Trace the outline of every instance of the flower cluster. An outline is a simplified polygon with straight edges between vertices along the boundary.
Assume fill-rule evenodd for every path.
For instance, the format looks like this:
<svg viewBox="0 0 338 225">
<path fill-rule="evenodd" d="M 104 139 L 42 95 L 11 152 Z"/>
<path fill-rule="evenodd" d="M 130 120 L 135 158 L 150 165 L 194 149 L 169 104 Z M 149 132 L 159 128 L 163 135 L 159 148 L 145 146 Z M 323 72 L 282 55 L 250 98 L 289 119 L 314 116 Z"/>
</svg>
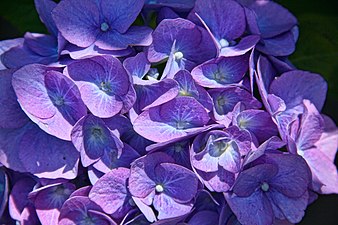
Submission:
<svg viewBox="0 0 338 225">
<path fill-rule="evenodd" d="M 338 129 L 329 117 L 320 113 L 325 101 L 327 84 L 320 75 L 296 69 L 286 58 L 294 52 L 298 34 L 297 20 L 289 11 L 273 1 L 255 0 L 62 0 L 58 3 L 51 0 L 34 0 L 41 20 L 51 34 L 26 33 L 24 37 L 0 42 L 1 63 L 0 68 L 0 214 L 7 225 L 18 221 L 22 224 L 65 225 L 92 224 L 100 225 L 175 224 L 205 225 L 246 224 L 251 225 L 290 224 L 300 222 L 308 205 L 320 194 L 338 193 L 338 175 L 334 163 L 338 142 Z"/>
</svg>

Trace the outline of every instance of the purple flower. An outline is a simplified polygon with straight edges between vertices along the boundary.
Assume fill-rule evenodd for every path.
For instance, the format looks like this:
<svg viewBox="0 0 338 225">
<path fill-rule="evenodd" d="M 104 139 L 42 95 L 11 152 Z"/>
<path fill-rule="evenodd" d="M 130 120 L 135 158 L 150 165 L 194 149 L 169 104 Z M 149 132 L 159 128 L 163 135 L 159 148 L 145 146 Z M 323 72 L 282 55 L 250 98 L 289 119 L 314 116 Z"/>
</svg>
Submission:
<svg viewBox="0 0 338 225">
<path fill-rule="evenodd" d="M 103 118 L 108 118 L 120 113 L 125 113 L 131 108 L 135 101 L 135 92 L 132 86 L 132 81 L 119 60 L 111 56 L 106 55 L 104 56 L 96 56 L 88 59 L 84 59 L 76 61 L 67 66 L 67 72 L 71 79 L 73 79 L 75 83 L 79 88 L 81 95 L 81 97 L 88 108 L 94 115 Z"/>
<path fill-rule="evenodd" d="M 181 69 L 185 69 L 190 70 L 197 65 L 215 56 L 215 48 L 212 44 L 212 42 L 206 31 L 202 28 L 185 19 L 178 18 L 176 19 L 168 19 L 164 20 L 158 25 L 153 34 L 153 43 L 149 46 L 148 53 L 148 60 L 153 63 L 159 62 L 165 59 L 168 59 L 163 76 L 171 78 Z"/>
<path fill-rule="evenodd" d="M 61 34 L 71 43 L 81 47 L 87 47 L 93 44 L 102 49 L 109 50 L 118 50 L 125 49 L 130 45 L 147 46 L 151 44 L 152 39 L 151 35 L 152 31 L 150 28 L 141 26 L 131 26 L 134 21 L 140 12 L 144 3 L 144 0 L 119 0 L 112 2 L 108 0 L 101 0 L 97 1 L 93 0 L 86 0 L 81 2 L 81 4 L 76 0 L 66 0 L 59 3 L 53 11 L 53 18 Z"/>
<path fill-rule="evenodd" d="M 231 56 L 242 55 L 252 49 L 258 41 L 259 39 L 258 35 L 253 35 L 245 37 L 237 44 L 235 40 L 242 36 L 246 28 L 246 22 L 244 9 L 238 2 L 231 0 L 211 0 L 207 1 L 201 0 L 197 0 L 194 8 L 189 15 L 189 19 L 197 24 L 204 26 L 208 30 L 209 34 L 218 50 L 218 55 L 223 56 Z"/>
<path fill-rule="evenodd" d="M 12 82 L 13 88 L 17 96 L 19 103 L 29 118 L 39 125 L 39 127 L 48 133 L 64 140 L 70 140 L 70 134 L 74 124 L 83 116 L 87 114 L 87 110 L 80 96 L 80 93 L 78 89 L 70 79 L 52 68 L 36 64 L 30 64 L 16 71 L 13 75 Z"/>
<path fill-rule="evenodd" d="M 147 210 L 151 210 L 148 206 L 153 205 L 155 209 L 159 212 L 158 219 L 172 218 L 173 217 L 183 215 L 192 209 L 192 205 L 191 203 L 197 192 L 198 186 L 198 180 L 195 174 L 191 171 L 181 166 L 174 164 L 173 159 L 164 153 L 153 153 L 139 159 L 132 163 L 129 181 L 129 189 L 136 203 L 140 209 L 150 221 L 155 219 L 153 213 L 146 213 Z"/>
<path fill-rule="evenodd" d="M 246 131 L 241 131 L 236 127 L 231 127 L 222 131 L 217 130 L 208 132 L 208 133 L 197 136 L 194 141 L 190 153 L 191 163 L 195 171 L 201 178 L 208 189 L 212 191 L 221 192 L 227 192 L 233 184 L 235 176 L 235 174 L 239 172 L 241 167 L 242 157 L 248 153 L 251 148 L 251 139 L 250 134 Z"/>
<path fill-rule="evenodd" d="M 282 220 L 286 219 L 292 223 L 298 223 L 304 215 L 304 211 L 307 207 L 309 198 L 308 187 L 311 180 L 311 173 L 305 161 L 299 156 L 288 154 L 264 154 L 256 163 L 253 163 L 240 173 L 232 189 L 232 193 L 225 193 L 225 197 L 230 207 L 241 224 L 273 224 L 275 218 Z"/>
<path fill-rule="evenodd" d="M 92 164 L 99 160 L 103 156 L 105 151 L 111 151 L 112 148 L 116 153 L 116 155 L 120 155 L 123 147 L 123 143 L 119 139 L 114 133 L 110 131 L 103 121 L 103 120 L 92 115 L 88 115 L 79 120 L 77 124 L 74 126 L 71 137 L 74 145 L 81 154 L 81 161 L 83 166 L 87 167 Z"/>
</svg>

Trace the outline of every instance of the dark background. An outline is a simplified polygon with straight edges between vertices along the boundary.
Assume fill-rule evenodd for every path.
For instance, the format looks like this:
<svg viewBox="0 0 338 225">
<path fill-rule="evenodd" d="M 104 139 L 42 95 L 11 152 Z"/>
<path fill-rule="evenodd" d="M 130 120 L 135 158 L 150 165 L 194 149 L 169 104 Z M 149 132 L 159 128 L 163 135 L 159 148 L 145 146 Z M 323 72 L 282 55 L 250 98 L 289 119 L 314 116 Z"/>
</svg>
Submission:
<svg viewBox="0 0 338 225">
<path fill-rule="evenodd" d="M 321 74 L 327 80 L 329 87 L 326 103 L 322 112 L 327 114 L 337 122 L 338 118 L 338 89 L 337 87 L 338 81 L 338 7 L 337 0 L 278 0 L 279 3 L 287 8 L 298 18 L 300 31 L 300 35 L 296 51 L 290 58 L 291 62 L 300 69 L 310 71 Z M 21 37 L 27 31 L 39 33 L 46 33 L 44 26 L 40 21 L 34 7 L 34 0 L 0 0 L 0 40 Z M 307 208 L 305 216 L 300 224 L 303 225 L 338 225 L 338 195 L 327 195 L 320 196 L 318 200 Z"/>
</svg>

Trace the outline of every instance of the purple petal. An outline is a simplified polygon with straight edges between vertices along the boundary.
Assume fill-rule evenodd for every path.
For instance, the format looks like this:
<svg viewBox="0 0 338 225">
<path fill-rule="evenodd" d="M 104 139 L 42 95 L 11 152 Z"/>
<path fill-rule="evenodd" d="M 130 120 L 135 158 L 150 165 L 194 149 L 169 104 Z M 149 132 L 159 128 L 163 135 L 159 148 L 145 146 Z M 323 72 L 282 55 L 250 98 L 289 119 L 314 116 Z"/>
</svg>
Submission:
<svg viewBox="0 0 338 225">
<path fill-rule="evenodd" d="M 146 218 L 149 222 L 153 222 L 156 221 L 156 217 L 152 208 L 147 205 L 140 200 L 140 198 L 134 197 L 134 196 L 132 197 L 135 203 Z"/>
<path fill-rule="evenodd" d="M 219 165 L 223 167 L 226 170 L 230 172 L 236 173 L 239 172 L 241 160 L 241 156 L 239 152 L 238 145 L 233 142 L 231 142 L 230 145 L 225 151 L 219 158 Z"/>
<path fill-rule="evenodd" d="M 12 86 L 12 76 L 13 70 L 1 70 L 0 73 L 0 86 L 2 87 L 0 90 L 0 103 L 3 107 L 0 108 L 0 128 L 17 128 L 21 127 L 28 122 L 28 117 L 25 115 L 17 101 L 17 98 Z"/>
<path fill-rule="evenodd" d="M 32 191 L 34 186 L 35 186 L 36 182 L 31 178 L 26 177 L 16 182 L 12 188 L 9 198 L 8 206 L 11 217 L 16 220 L 21 220 L 21 216 L 22 212 L 28 205 L 32 204 L 28 198 L 28 194 Z"/>
<path fill-rule="evenodd" d="M 302 219 L 305 213 L 305 209 L 307 208 L 309 195 L 308 196 L 308 192 L 306 192 L 301 196 L 298 198 L 291 198 L 284 195 L 283 194 L 276 191 L 272 191 L 274 192 L 269 193 L 269 196 L 272 200 L 275 205 L 281 210 L 284 215 L 286 219 L 292 223 L 299 223 Z"/>
<path fill-rule="evenodd" d="M 338 193 L 338 178 L 337 169 L 334 163 L 323 153 L 318 149 L 316 148 L 312 148 L 314 149 L 309 149 L 303 152 L 303 156 L 310 168 L 312 173 L 312 178 L 314 184 L 315 182 L 315 185 L 322 184 L 322 187 L 319 188 L 318 192 L 325 194 Z"/>
<path fill-rule="evenodd" d="M 18 98 L 19 103 L 28 116 L 44 130 L 49 133 L 65 140 L 70 140 L 70 134 L 72 127 L 77 121 L 79 119 L 87 113 L 86 107 L 80 98 L 80 94 L 78 89 L 70 79 L 60 73 L 42 65 L 33 64 L 24 67 L 13 74 L 12 84 Z"/>
<path fill-rule="evenodd" d="M 191 74 L 186 70 L 180 70 L 179 72 L 175 74 L 174 78 L 179 84 L 180 88 L 179 95 L 184 96 L 191 96 L 193 97 L 203 105 L 206 109 L 211 111 L 212 109 L 212 100 L 208 92 L 202 87 L 195 82 Z"/>
<path fill-rule="evenodd" d="M 18 129 L 0 129 L 0 163 L 6 167 L 16 171 L 23 172 L 27 172 L 26 168 L 22 164 L 21 160 L 17 160 L 19 159 L 19 155 L 20 143 L 22 139 L 23 136 L 30 130 L 35 130 L 36 128 L 34 124 L 32 123 L 27 123 L 26 125 Z"/>
<path fill-rule="evenodd" d="M 219 220 L 218 221 L 219 214 L 213 211 L 208 211 L 204 210 L 206 211 L 200 211 L 193 215 L 189 221 L 189 224 L 192 225 L 213 225 L 218 224 Z"/>
<path fill-rule="evenodd" d="M 182 166 L 171 163 L 162 163 L 157 167 L 155 172 L 157 176 L 156 178 L 159 182 L 163 182 L 163 190 L 164 188 L 163 194 L 164 194 L 171 198 L 178 203 L 188 203 L 194 198 L 197 193 L 198 183 L 198 179 L 196 175 L 190 170 Z M 184 193 L 180 191 L 184 189 Z"/>
<path fill-rule="evenodd" d="M 213 88 L 221 88 L 231 84 L 239 82 L 243 78 L 245 74 L 248 69 L 248 62 L 249 58 L 247 54 L 242 56 L 232 57 L 221 57 L 206 62 L 200 65 L 193 69 L 192 74 L 193 77 L 198 84 L 204 87 Z"/>
<path fill-rule="evenodd" d="M 117 224 L 108 217 L 108 216 L 100 212 L 101 208 L 87 197 L 77 196 L 68 199 L 62 206 L 61 213 L 59 219 L 59 225 L 73 225 L 85 223 L 89 219 L 92 223 L 96 224 L 105 225 L 115 225 Z"/>
<path fill-rule="evenodd" d="M 286 9 L 277 3 L 268 1 L 262 3 L 256 2 L 249 7 L 253 9 L 257 17 L 257 23 L 260 31 L 263 38 L 267 38 L 275 36 L 290 30 L 297 24 L 297 19 Z"/>
<path fill-rule="evenodd" d="M 311 181 L 311 174 L 308 166 L 305 160 L 301 157 L 296 155 L 286 154 L 267 154 L 269 158 L 273 162 L 278 165 L 278 172 L 275 177 L 273 177 L 270 183 L 271 187 L 272 187 L 281 193 L 289 197 L 294 198 L 302 196 L 307 189 L 310 181 Z"/>
<path fill-rule="evenodd" d="M 324 126 L 324 122 L 322 117 L 313 104 L 307 100 L 304 100 L 304 107 L 305 105 L 304 112 L 301 118 L 301 125 L 300 129 L 297 134 L 297 138 L 296 140 L 297 146 L 299 150 L 305 150 L 310 148 L 314 146 L 315 144 L 320 138 L 323 132 Z"/>
<path fill-rule="evenodd" d="M 161 163 L 166 162 L 173 162 L 173 159 L 164 153 L 153 153 L 140 158 L 135 161 L 131 164 L 131 168 L 129 182 L 129 190 L 133 196 L 139 198 L 143 198 L 147 197 L 150 193 L 154 192 L 156 184 L 154 180 L 156 177 L 154 169 Z"/>
<path fill-rule="evenodd" d="M 133 23 L 140 12 L 144 4 L 144 0 L 116 0 L 113 2 L 109 0 L 100 0 L 102 13 L 104 17 L 108 19 L 110 23 L 109 25 L 120 33 L 125 33 L 131 25 Z"/>
<path fill-rule="evenodd" d="M 57 4 L 53 1 L 49 0 L 34 0 L 35 4 L 35 7 L 39 15 L 40 19 L 46 26 L 50 33 L 53 34 L 54 37 L 57 37 L 58 33 L 58 30 L 53 19 L 51 14 L 53 9 L 54 9 Z"/>
<path fill-rule="evenodd" d="M 126 143 L 127 143 L 133 148 L 140 154 L 143 155 L 146 153 L 145 148 L 149 145 L 153 143 L 153 142 L 144 138 L 135 132 L 132 125 L 130 120 L 122 115 L 118 115 L 108 119 L 104 119 L 106 125 L 111 129 L 109 130 L 113 130 L 117 129 L 119 131 L 121 140 Z"/>
<path fill-rule="evenodd" d="M 228 57 L 242 55 L 246 54 L 246 53 L 252 49 L 253 49 L 260 39 L 261 38 L 257 35 L 250 35 L 242 38 L 237 45 L 221 48 L 219 56 L 224 56 Z"/>
<path fill-rule="evenodd" d="M 279 56 L 286 56 L 292 54 L 295 50 L 295 43 L 293 34 L 290 32 L 286 32 L 288 33 L 279 34 L 281 35 L 271 38 L 262 40 L 256 45 L 256 49 L 268 55 Z"/>
<path fill-rule="evenodd" d="M 277 136 L 278 134 L 278 130 L 275 124 L 272 120 L 270 114 L 262 110 L 246 110 L 242 112 L 236 117 L 236 125 L 238 125 L 241 129 L 245 129 L 248 130 L 255 135 L 260 143 L 261 143 L 273 136 Z"/>
<path fill-rule="evenodd" d="M 149 70 L 151 65 L 147 59 L 147 58 L 144 52 L 140 52 L 142 53 L 138 53 L 136 56 L 127 58 L 123 61 L 123 65 L 130 77 L 131 76 L 135 76 L 141 78 L 142 78 L 147 74 Z"/>
<path fill-rule="evenodd" d="M 175 202 L 172 198 L 165 194 L 160 194 L 155 196 L 153 204 L 155 209 L 159 212 L 158 219 L 164 219 L 171 218 L 183 215 L 191 211 L 192 207 L 192 204 L 182 204 Z"/>
<path fill-rule="evenodd" d="M 270 85 L 277 73 L 267 58 L 263 56 L 259 56 L 257 63 L 257 70 L 256 77 L 256 81 L 260 95 L 262 99 L 262 101 L 269 112 L 271 111 L 270 108 L 267 98 Z"/>
<path fill-rule="evenodd" d="M 29 64 L 38 63 L 47 65 L 56 62 L 58 57 L 56 49 L 54 50 L 55 54 L 45 57 L 47 56 L 42 56 L 32 51 L 27 45 L 28 44 L 22 44 L 24 45 L 19 45 L 12 48 L 5 52 L 1 55 L 1 60 L 3 64 L 6 68 L 13 68 L 17 69 L 21 67 Z"/>
<path fill-rule="evenodd" d="M 93 186 L 86 186 L 82 187 L 74 191 L 69 197 L 69 198 L 77 196 L 81 196 L 86 197 L 88 196 L 90 191 L 92 187 Z"/>
<path fill-rule="evenodd" d="M 244 160 L 243 165 L 246 165 L 254 161 L 264 155 L 266 151 L 275 150 L 283 147 L 284 145 L 285 147 L 285 143 L 278 138 L 279 137 L 274 136 L 269 139 L 262 144 L 256 149 L 251 150 Z"/>
<path fill-rule="evenodd" d="M 55 185 L 43 190 L 39 191 L 38 192 L 34 202 L 37 214 L 41 223 L 48 225 L 48 224 L 52 225 L 58 223 L 58 218 L 60 214 L 60 210 L 63 204 L 68 198 L 75 189 L 75 185 L 68 183 L 60 185 Z"/>
<path fill-rule="evenodd" d="M 244 10 L 241 5 L 234 1 L 225 1 L 211 0 L 209 1 L 197 0 L 194 8 L 192 12 L 189 16 L 189 19 L 193 19 L 194 22 L 198 22 L 198 20 L 194 15 L 196 12 L 203 20 L 210 29 L 212 33 L 218 41 L 225 39 L 229 41 L 233 40 L 241 36 L 245 29 L 245 17 Z"/>
<path fill-rule="evenodd" d="M 106 50 L 121 50 L 125 49 L 129 46 L 149 46 L 152 42 L 152 29 L 148 27 L 142 26 L 132 26 L 124 33 L 120 33 L 116 31 L 113 31 L 101 34 L 98 38 L 98 40 L 94 43 L 100 48 Z"/>
<path fill-rule="evenodd" d="M 235 174 L 225 170 L 221 167 L 219 167 L 218 170 L 219 171 L 206 173 L 206 172 L 195 169 L 196 173 L 199 175 L 207 189 L 213 192 L 228 192 L 233 185 L 235 181 Z"/>
<path fill-rule="evenodd" d="M 53 103 L 50 99 L 47 89 L 44 82 L 44 75 L 47 69 L 47 67 L 39 65 L 29 65 L 16 71 L 13 75 L 12 83 L 18 99 L 25 109 L 35 116 L 46 119 L 51 117 L 55 115 L 57 110 Z"/>
<path fill-rule="evenodd" d="M 20 142 L 19 150 L 18 154 L 23 166 L 25 167 L 27 171 L 41 178 L 47 178 L 54 179 L 59 178 L 72 179 L 77 176 L 77 169 L 79 157 L 79 153 L 70 142 L 64 141 L 57 138 L 53 136 L 47 134 L 41 130 L 36 126 L 24 133 Z"/>
<path fill-rule="evenodd" d="M 110 50 L 104 50 L 99 48 L 93 44 L 86 48 L 82 48 L 72 44 L 68 44 L 61 50 L 61 55 L 65 55 L 69 54 L 69 56 L 73 59 L 79 59 L 86 58 L 89 56 L 93 56 L 109 54 L 115 57 L 120 57 L 127 56 L 133 53 L 133 49 L 132 48 L 128 48 L 123 50 L 114 50 L 116 51 Z"/>
<path fill-rule="evenodd" d="M 239 197 L 225 193 L 225 197 L 231 209 L 236 216 L 238 220 L 241 224 L 273 224 L 274 216 L 271 204 L 261 191 L 255 191 L 251 196 L 247 197 Z"/>
<path fill-rule="evenodd" d="M 54 9 L 52 13 L 53 18 L 57 27 L 64 37 L 70 42 L 80 47 L 87 47 L 94 43 L 96 39 L 100 32 L 100 13 L 97 5 L 94 1 L 90 0 L 84 0 L 81 5 L 75 0 L 67 0 L 59 3 Z"/>
<path fill-rule="evenodd" d="M 270 180 L 276 175 L 278 171 L 278 167 L 276 165 L 272 164 L 259 164 L 240 173 L 233 188 L 233 191 L 237 196 L 242 197 L 247 197 L 251 195 L 255 192 L 259 192 L 255 190 L 260 186 L 262 182 L 266 182 L 270 183 Z"/>
<path fill-rule="evenodd" d="M 27 32 L 24 36 L 25 39 L 24 44 L 26 46 L 32 51 L 36 54 L 37 54 L 43 57 L 49 57 L 47 56 L 57 55 L 57 42 L 56 38 L 50 35 L 31 33 Z"/>
<path fill-rule="evenodd" d="M 179 11 L 185 11 L 189 10 L 194 7 L 195 0 L 187 0 L 183 1 L 179 0 L 146 0 L 145 3 L 145 7 L 150 8 L 156 8 L 154 9 L 161 7 L 168 7 L 173 8 Z"/>
<path fill-rule="evenodd" d="M 111 171 L 107 173 L 97 181 L 91 190 L 89 194 L 89 198 L 103 209 L 103 211 L 109 214 L 113 214 L 124 206 L 126 200 L 128 205 L 128 199 L 130 199 L 130 196 L 128 196 L 127 184 L 127 180 L 129 177 L 130 170 L 126 168 L 119 168 Z M 129 205 L 129 209 L 132 207 Z"/>
<path fill-rule="evenodd" d="M 93 165 L 95 169 L 96 169 L 102 172 L 106 173 L 113 169 L 113 168 L 124 167 L 129 167 L 131 162 L 132 162 L 139 157 L 140 157 L 139 153 L 131 147 L 129 145 L 125 144 L 120 155 L 118 155 L 119 153 L 120 143 L 117 147 L 109 149 L 106 149 L 102 157 Z"/>
<path fill-rule="evenodd" d="M 326 97 L 327 88 L 327 84 L 323 78 L 319 75 L 303 71 L 296 70 L 294 71 L 286 72 L 272 82 L 270 88 L 270 93 L 277 95 L 279 97 L 285 101 L 287 108 L 291 108 L 298 105 L 305 99 L 310 100 L 316 107 L 320 112 L 322 108 Z"/>
</svg>

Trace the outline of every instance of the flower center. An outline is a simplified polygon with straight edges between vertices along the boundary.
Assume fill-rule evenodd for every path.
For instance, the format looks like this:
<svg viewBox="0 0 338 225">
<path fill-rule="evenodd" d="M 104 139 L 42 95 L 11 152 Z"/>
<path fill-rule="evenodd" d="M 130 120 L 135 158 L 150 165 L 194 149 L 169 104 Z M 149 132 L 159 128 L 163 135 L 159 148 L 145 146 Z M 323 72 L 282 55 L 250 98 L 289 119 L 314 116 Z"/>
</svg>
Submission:
<svg viewBox="0 0 338 225">
<path fill-rule="evenodd" d="M 164 189 L 163 185 L 159 184 L 158 183 L 155 187 L 156 192 L 160 193 L 164 191 Z"/>
<path fill-rule="evenodd" d="M 63 98 L 61 97 L 56 97 L 54 101 L 55 105 L 60 106 L 64 105 L 64 101 L 65 102 Z"/>
<path fill-rule="evenodd" d="M 100 27 L 101 31 L 105 32 L 109 29 L 109 25 L 105 22 L 103 22 Z"/>
<path fill-rule="evenodd" d="M 104 82 L 104 81 L 100 83 L 100 88 L 103 92 L 108 93 L 112 92 L 112 88 L 109 82 Z"/>
<path fill-rule="evenodd" d="M 92 135 L 96 138 L 98 138 L 102 137 L 103 133 L 101 128 L 99 127 L 96 127 L 92 128 L 92 132 L 91 130 Z"/>
<path fill-rule="evenodd" d="M 221 96 L 217 98 L 217 103 L 219 106 L 223 106 L 226 105 L 227 101 L 225 97 L 223 96 Z"/>
<path fill-rule="evenodd" d="M 229 47 L 228 46 L 230 45 L 228 41 L 226 39 L 222 39 L 219 41 L 221 48 Z"/>
<path fill-rule="evenodd" d="M 265 192 L 267 192 L 269 189 L 269 184 L 265 182 L 264 181 L 261 185 L 261 189 Z"/>
<path fill-rule="evenodd" d="M 183 53 L 179 51 L 174 53 L 174 58 L 178 60 L 182 59 L 184 55 L 183 54 Z"/>
<path fill-rule="evenodd" d="M 240 117 L 239 122 L 238 124 L 240 128 L 245 129 L 247 126 L 249 122 L 247 122 L 249 121 L 243 118 L 241 118 Z"/>
<path fill-rule="evenodd" d="M 186 128 L 189 123 L 188 122 L 179 120 L 179 121 L 176 122 L 176 129 L 181 130 Z"/>
<path fill-rule="evenodd" d="M 192 96 L 190 92 L 184 89 L 182 89 L 179 91 L 179 95 L 182 96 Z"/>
<path fill-rule="evenodd" d="M 180 144 L 175 144 L 174 146 L 174 150 L 177 154 L 178 153 L 182 151 L 183 151 L 183 146 Z"/>
</svg>

